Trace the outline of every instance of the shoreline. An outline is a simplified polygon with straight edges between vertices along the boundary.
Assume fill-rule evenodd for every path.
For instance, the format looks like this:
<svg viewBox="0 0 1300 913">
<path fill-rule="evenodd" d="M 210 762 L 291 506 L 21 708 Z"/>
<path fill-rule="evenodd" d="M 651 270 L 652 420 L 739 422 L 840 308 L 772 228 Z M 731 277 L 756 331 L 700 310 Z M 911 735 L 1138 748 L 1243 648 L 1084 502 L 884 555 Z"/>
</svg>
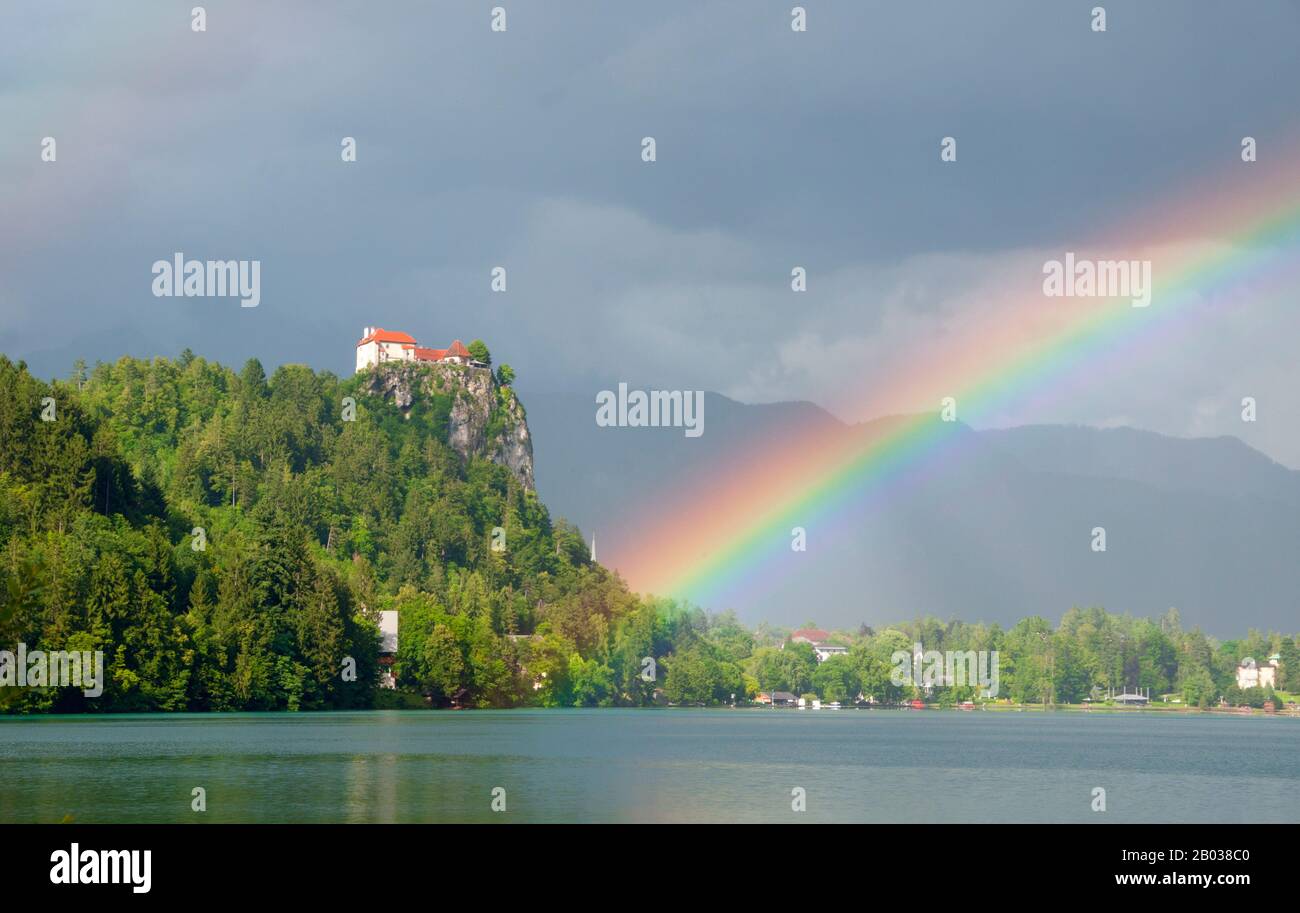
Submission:
<svg viewBox="0 0 1300 913">
<path fill-rule="evenodd" d="M 1138 707 L 1066 705 L 1044 706 L 1040 704 L 1010 705 L 987 705 L 970 708 L 930 705 L 920 708 L 903 705 L 826 708 L 771 707 L 757 704 L 737 705 L 678 705 L 587 707 L 403 707 L 302 710 L 214 711 L 112 711 L 101 713 L 0 713 L 0 726 L 8 721 L 27 720 L 142 718 L 218 718 L 240 716 L 282 716 L 288 718 L 344 714 L 397 713 L 427 713 L 442 714 L 468 712 L 493 713 L 497 712 L 528 711 L 565 714 L 577 711 L 693 711 L 697 710 L 767 712 L 775 711 L 834 714 L 854 711 L 879 712 L 919 712 L 928 711 L 974 713 L 984 711 L 999 713 L 1060 713 L 1118 715 L 1148 714 L 1157 715 L 1289 718 L 1300 720 L 1300 711 L 1269 711 L 1239 708 Z"/>
</svg>

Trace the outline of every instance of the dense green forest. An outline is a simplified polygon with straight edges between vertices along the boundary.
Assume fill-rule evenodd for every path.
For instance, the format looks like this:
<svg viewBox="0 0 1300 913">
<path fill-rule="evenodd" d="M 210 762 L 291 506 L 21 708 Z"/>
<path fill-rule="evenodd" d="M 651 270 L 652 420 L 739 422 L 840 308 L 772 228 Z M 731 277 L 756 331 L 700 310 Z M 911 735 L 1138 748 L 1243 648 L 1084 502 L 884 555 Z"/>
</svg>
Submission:
<svg viewBox="0 0 1300 913">
<path fill-rule="evenodd" d="M 79 688 L 0 688 L 4 711 L 295 710 L 389 706 L 593 706 L 723 702 L 774 689 L 844 701 L 863 694 L 885 702 L 911 696 L 889 680 L 895 649 L 998 650 L 1002 694 L 1016 701 L 1078 701 L 1095 689 L 1146 688 L 1204 706 L 1226 694 L 1231 702 L 1262 703 L 1266 692 L 1237 693 L 1232 673 L 1241 657 L 1282 654 L 1281 687 L 1300 691 L 1300 663 L 1294 638 L 1251 632 L 1241 640 L 1218 643 L 1169 616 L 1153 621 L 1073 608 L 1056 628 L 1041 617 L 1026 619 L 1011 628 L 929 620 L 831 634 L 850 651 L 819 664 L 808 644 L 786 643 L 787 632 L 632 593 L 618 576 L 590 561 L 580 531 L 557 519 L 506 468 L 477 457 L 464 458 L 447 445 L 447 403 L 425 402 L 404 413 L 389 399 L 364 394 L 360 380 L 286 364 L 269 378 L 255 359 L 238 372 L 187 353 L 176 359 L 125 359 L 48 384 L 0 356 L 0 649 L 103 650 L 107 676 L 102 696 L 88 699 Z M 378 690 L 377 618 L 384 609 L 399 610 L 398 692 Z M 971 688 L 941 688 L 929 697 L 942 703 L 974 696 Z M 355 420 L 344 421 L 346 397 L 356 399 Z M 496 527 L 506 530 L 505 549 L 492 548 Z"/>
</svg>

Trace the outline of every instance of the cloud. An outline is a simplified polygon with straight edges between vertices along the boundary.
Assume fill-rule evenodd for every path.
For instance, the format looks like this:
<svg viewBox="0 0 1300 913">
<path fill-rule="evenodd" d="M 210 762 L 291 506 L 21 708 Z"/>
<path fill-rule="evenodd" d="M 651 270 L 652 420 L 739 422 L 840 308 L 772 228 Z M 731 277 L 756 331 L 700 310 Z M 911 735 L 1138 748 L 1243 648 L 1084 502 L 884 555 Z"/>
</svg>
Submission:
<svg viewBox="0 0 1300 913">
<path fill-rule="evenodd" d="M 990 327 L 1007 326 L 1006 302 L 1033 293 L 1042 260 L 1129 217 L 1208 188 L 1199 177 L 1232 167 L 1240 134 L 1261 139 L 1260 181 L 1271 181 L 1293 113 L 1283 87 L 1299 82 L 1294 5 L 1262 2 L 1228 16 L 1214 3 L 1153 2 L 1113 12 L 1102 39 L 1087 30 L 1087 10 L 1022 1 L 948 5 L 943 29 L 924 8 L 843 2 L 810 5 L 810 32 L 790 33 L 788 4 L 728 0 L 640 5 L 576 2 L 511 5 L 509 33 L 491 34 L 485 9 L 472 5 L 318 3 L 305 7 L 230 2 L 209 8 L 209 33 L 191 34 L 186 10 L 53 3 L 0 9 L 0 211 L 0 323 L 6 352 L 47 375 L 66 372 L 73 361 L 195 351 L 238 365 L 251 356 L 347 371 L 360 326 L 389 323 L 435 341 L 481 336 L 519 371 L 524 391 L 605 389 L 612 380 L 719 391 L 743 400 L 812 399 L 850 420 L 927 407 L 991 355 Z M 1080 374 L 990 420 L 1133 422 L 1172 434 L 1234 433 L 1292 465 L 1300 465 L 1300 406 L 1293 391 L 1295 315 L 1264 286 L 1245 312 L 1209 308 L 1178 340 Z M 255 310 L 149 297 L 149 264 L 173 253 L 263 260 L 263 305 Z M 1046 338 L 1064 318 L 1050 307 L 1017 309 L 1012 338 Z M 36 146 L 45 134 L 59 137 L 59 163 L 39 163 Z M 960 158 L 950 167 L 938 162 L 938 140 L 955 134 Z M 1261 420 L 1242 428 L 1240 396 L 1257 395 Z M 358 138 L 359 162 L 343 166 L 337 155 L 341 136 Z M 506 265 L 511 291 L 492 295 L 488 271 Z M 788 281 L 793 265 L 809 270 L 809 291 L 793 294 Z M 659 162 L 639 161 L 643 135 L 659 139 Z"/>
</svg>

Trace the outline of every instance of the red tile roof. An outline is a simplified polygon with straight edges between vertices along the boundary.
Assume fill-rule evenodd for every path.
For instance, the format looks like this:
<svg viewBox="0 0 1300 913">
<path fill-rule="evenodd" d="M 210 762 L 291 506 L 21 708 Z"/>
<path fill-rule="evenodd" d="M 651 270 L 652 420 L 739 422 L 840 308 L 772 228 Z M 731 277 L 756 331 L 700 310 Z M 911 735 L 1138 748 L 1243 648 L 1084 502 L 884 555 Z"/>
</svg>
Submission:
<svg viewBox="0 0 1300 913">
<path fill-rule="evenodd" d="M 791 633 L 791 639 L 803 638 L 810 641 L 818 643 L 826 641 L 830 636 L 828 632 L 820 629 L 799 629 Z"/>
<path fill-rule="evenodd" d="M 412 351 L 415 361 L 439 362 L 449 358 L 460 358 L 468 361 L 473 359 L 471 353 L 459 339 L 453 341 L 448 349 L 436 349 L 420 346 L 416 340 L 408 334 L 374 327 L 370 333 L 357 343 L 358 347 L 373 342 L 391 344 L 399 344 L 403 350 Z"/>
<path fill-rule="evenodd" d="M 359 341 L 357 347 L 372 342 L 395 343 L 401 343 L 415 345 L 417 340 L 405 333 L 394 331 L 389 331 L 382 328 L 375 328 L 375 330 L 368 336 Z"/>
</svg>

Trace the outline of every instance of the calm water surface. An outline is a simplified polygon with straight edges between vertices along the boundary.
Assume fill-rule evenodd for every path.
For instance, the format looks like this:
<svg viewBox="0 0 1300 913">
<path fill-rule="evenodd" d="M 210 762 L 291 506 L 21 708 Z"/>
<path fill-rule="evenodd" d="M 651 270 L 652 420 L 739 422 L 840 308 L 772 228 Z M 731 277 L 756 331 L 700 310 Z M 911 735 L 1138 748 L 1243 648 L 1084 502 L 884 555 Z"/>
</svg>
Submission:
<svg viewBox="0 0 1300 913">
<path fill-rule="evenodd" d="M 1300 719 L 1149 714 L 645 709 L 186 715 L 0 718 L 0 821 L 157 822 L 849 821 L 896 822 L 1074 821 L 1112 823 L 1133 821 L 1300 822 Z M 1107 812 L 1091 812 L 1091 792 L 1098 785 L 1107 791 Z M 191 812 L 191 789 L 206 788 L 208 812 Z M 807 813 L 791 811 L 791 788 L 806 789 Z M 507 812 L 491 812 L 491 790 L 506 788 Z"/>
</svg>

